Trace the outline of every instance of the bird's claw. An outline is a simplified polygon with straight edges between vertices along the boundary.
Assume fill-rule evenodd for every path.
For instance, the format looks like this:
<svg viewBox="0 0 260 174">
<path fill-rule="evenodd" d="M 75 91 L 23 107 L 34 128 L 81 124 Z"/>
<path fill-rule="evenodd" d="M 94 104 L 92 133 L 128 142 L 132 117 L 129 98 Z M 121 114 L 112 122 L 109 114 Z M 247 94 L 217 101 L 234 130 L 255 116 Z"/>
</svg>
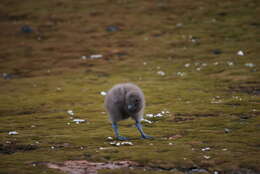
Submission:
<svg viewBox="0 0 260 174">
<path fill-rule="evenodd" d="M 142 135 L 142 138 L 145 139 L 153 139 L 153 137 L 148 135 Z"/>
<path fill-rule="evenodd" d="M 123 141 L 128 140 L 128 138 L 123 136 L 119 136 L 115 138 L 118 140 Z"/>
</svg>

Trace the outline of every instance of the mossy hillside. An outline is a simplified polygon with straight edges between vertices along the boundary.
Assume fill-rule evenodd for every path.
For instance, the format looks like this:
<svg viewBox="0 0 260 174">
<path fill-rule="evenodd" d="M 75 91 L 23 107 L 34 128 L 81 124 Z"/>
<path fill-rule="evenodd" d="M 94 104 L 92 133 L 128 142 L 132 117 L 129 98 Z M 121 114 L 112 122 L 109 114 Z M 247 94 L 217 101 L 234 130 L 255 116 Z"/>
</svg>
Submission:
<svg viewBox="0 0 260 174">
<path fill-rule="evenodd" d="M 7 141 L 22 145 L 34 144 L 37 148 L 33 150 L 22 150 L 0 155 L 1 173 L 61 173 L 41 165 L 32 166 L 32 163 L 41 161 L 60 162 L 72 159 L 82 159 L 96 161 L 132 160 L 149 167 L 156 167 L 164 169 L 174 168 L 179 169 L 176 173 L 182 173 L 192 167 L 205 168 L 210 172 L 239 170 L 244 168 L 259 172 L 259 106 L 259 82 L 258 59 L 259 53 L 257 36 L 259 29 L 256 19 L 259 4 L 255 1 L 218 2 L 206 1 L 153 1 L 101 1 L 79 1 L 45 2 L 27 1 L 19 4 L 6 1 L 1 5 L 2 13 L 1 24 L 1 73 L 14 74 L 11 80 L 0 79 L 0 110 L 1 144 L 8 144 Z M 120 123 L 120 133 L 133 139 L 134 146 L 112 146 L 105 139 L 113 133 L 103 106 L 104 97 L 100 95 L 100 91 L 106 91 L 117 83 L 130 81 L 138 84 L 144 91 L 147 102 L 146 113 L 156 113 L 167 109 L 171 113 L 157 120 L 152 124 L 143 123 L 145 132 L 154 136 L 155 140 L 139 140 L 139 135 L 131 120 Z M 73 110 L 76 118 L 86 119 L 87 123 L 77 124 L 72 122 L 66 110 Z M 148 173 L 142 169 L 122 169 L 113 171 L 115 173 Z M 81 56 L 88 56 L 92 54 L 103 54 L 104 58 L 95 60 L 82 60 Z M 22 25 L 30 25 L 35 32 L 28 34 L 22 33 L 20 29 Z M 115 32 L 106 32 L 106 26 L 115 25 L 121 29 Z M 8 131 L 18 131 L 18 135 L 8 135 Z M 245 56 L 237 56 L 239 50 L 245 51 Z M 254 63 L 255 67 L 246 67 L 244 63 Z M 158 70 L 165 72 L 165 77 L 157 74 Z M 210 151 L 201 151 L 206 147 L 211 147 Z M 215 49 L 220 50 L 220 54 L 213 53 Z M 178 72 L 185 72 L 184 76 L 177 75 Z M 101 173 L 112 173 L 108 169 Z M 233 66 L 228 65 L 228 61 L 233 62 Z M 166 171 L 153 171 L 164 173 L 170 173 Z M 225 128 L 231 131 L 225 134 Z M 168 139 L 177 135 L 177 139 Z M 204 159 L 206 154 L 211 159 Z M 185 64 L 191 64 L 186 69 Z M 101 151 L 100 146 L 106 149 Z"/>
</svg>

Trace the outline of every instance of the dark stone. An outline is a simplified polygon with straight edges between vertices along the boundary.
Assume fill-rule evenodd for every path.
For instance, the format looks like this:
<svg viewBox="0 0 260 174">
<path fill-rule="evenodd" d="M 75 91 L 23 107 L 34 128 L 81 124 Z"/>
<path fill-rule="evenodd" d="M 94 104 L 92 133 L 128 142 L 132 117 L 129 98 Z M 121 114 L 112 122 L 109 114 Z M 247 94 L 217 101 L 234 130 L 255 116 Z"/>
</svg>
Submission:
<svg viewBox="0 0 260 174">
<path fill-rule="evenodd" d="M 222 51 L 218 49 L 214 49 L 213 51 L 212 49 L 212 53 L 216 55 L 218 55 L 222 53 Z"/>
<path fill-rule="evenodd" d="M 108 26 L 106 29 L 106 31 L 110 32 L 114 32 L 119 31 L 119 28 L 116 26 Z"/>
<path fill-rule="evenodd" d="M 21 31 L 24 33 L 32 33 L 33 31 L 31 27 L 26 25 L 25 25 L 21 27 Z"/>
</svg>

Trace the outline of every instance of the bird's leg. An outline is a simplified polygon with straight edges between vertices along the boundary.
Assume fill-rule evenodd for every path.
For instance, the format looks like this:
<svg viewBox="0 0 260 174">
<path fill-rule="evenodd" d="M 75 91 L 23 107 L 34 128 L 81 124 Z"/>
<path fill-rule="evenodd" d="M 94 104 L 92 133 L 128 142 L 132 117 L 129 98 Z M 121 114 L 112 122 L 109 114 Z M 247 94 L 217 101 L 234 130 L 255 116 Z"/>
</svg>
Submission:
<svg viewBox="0 0 260 174">
<path fill-rule="evenodd" d="M 145 134 L 142 128 L 142 125 L 140 121 L 136 121 L 136 124 L 135 124 L 137 128 L 140 133 L 142 138 L 146 139 L 150 139 L 153 138 L 153 137 Z"/>
<path fill-rule="evenodd" d="M 112 127 L 114 131 L 116 139 L 117 139 L 122 141 L 127 140 L 129 139 L 125 137 L 119 135 L 119 132 L 118 127 L 116 122 L 113 122 L 112 125 Z"/>
</svg>

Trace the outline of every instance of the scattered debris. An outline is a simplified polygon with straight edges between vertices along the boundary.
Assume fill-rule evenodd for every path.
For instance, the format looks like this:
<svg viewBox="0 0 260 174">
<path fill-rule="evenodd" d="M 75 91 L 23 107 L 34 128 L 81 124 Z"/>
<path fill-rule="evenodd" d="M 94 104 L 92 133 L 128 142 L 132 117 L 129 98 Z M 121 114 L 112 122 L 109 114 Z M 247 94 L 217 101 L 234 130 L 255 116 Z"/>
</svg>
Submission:
<svg viewBox="0 0 260 174">
<path fill-rule="evenodd" d="M 218 64 L 219 66 L 219 62 L 214 62 L 213 65 L 217 66 Z"/>
<path fill-rule="evenodd" d="M 241 50 L 240 49 L 237 53 L 237 55 L 242 56 L 244 56 L 244 52 Z"/>
<path fill-rule="evenodd" d="M 165 76 L 165 72 L 161 71 L 158 71 L 157 74 L 163 76 Z"/>
<path fill-rule="evenodd" d="M 62 91 L 63 90 L 59 87 L 57 87 L 56 90 L 58 92 Z"/>
<path fill-rule="evenodd" d="M 111 144 L 109 145 L 118 146 L 133 146 L 133 143 L 129 141 L 125 141 L 119 142 L 114 141 L 108 144 Z"/>
<path fill-rule="evenodd" d="M 77 124 L 85 122 L 85 120 L 83 119 L 73 119 L 73 123 L 74 122 Z"/>
<path fill-rule="evenodd" d="M 206 159 L 210 159 L 211 157 L 206 155 L 202 156 Z"/>
<path fill-rule="evenodd" d="M 106 140 L 110 140 L 109 141 L 114 139 L 110 136 L 106 138 Z"/>
<path fill-rule="evenodd" d="M 17 135 L 19 133 L 16 131 L 11 131 L 7 134 L 12 135 Z"/>
<path fill-rule="evenodd" d="M 150 124 L 154 123 L 152 121 L 145 119 L 140 120 L 143 122 L 145 122 Z"/>
<path fill-rule="evenodd" d="M 100 93 L 102 96 L 106 96 L 108 94 L 104 91 L 102 91 Z"/>
<path fill-rule="evenodd" d="M 202 148 L 201 151 L 209 151 L 210 149 L 210 147 L 204 147 L 206 148 Z"/>
<path fill-rule="evenodd" d="M 72 116 L 74 116 L 74 112 L 72 110 L 68 110 L 67 113 Z"/>
<path fill-rule="evenodd" d="M 190 67 L 190 63 L 187 63 L 183 66 L 186 68 Z"/>
<path fill-rule="evenodd" d="M 167 114 L 171 113 L 167 110 L 164 110 L 156 114 L 149 113 L 145 115 L 146 117 L 151 118 L 155 118 L 162 117 L 166 114 Z"/>
<path fill-rule="evenodd" d="M 177 72 L 176 75 L 182 77 L 186 75 L 186 73 L 184 72 Z"/>
<path fill-rule="evenodd" d="M 82 61 L 83 60 L 86 60 L 87 58 L 87 56 L 81 56 Z"/>
<path fill-rule="evenodd" d="M 200 71 L 202 69 L 199 67 L 195 69 L 198 71 Z"/>
<path fill-rule="evenodd" d="M 251 63 L 246 63 L 244 64 L 246 67 L 250 67 L 251 68 L 255 66 L 255 64 Z"/>
<path fill-rule="evenodd" d="M 228 61 L 227 62 L 228 67 L 229 66 L 233 66 L 234 64 L 234 62 Z"/>
<path fill-rule="evenodd" d="M 90 58 L 91 59 L 98 59 L 103 57 L 103 55 L 101 54 L 93 54 L 95 55 L 91 55 Z"/>
<path fill-rule="evenodd" d="M 230 133 L 230 129 L 226 128 L 224 129 L 225 133 Z"/>
</svg>

